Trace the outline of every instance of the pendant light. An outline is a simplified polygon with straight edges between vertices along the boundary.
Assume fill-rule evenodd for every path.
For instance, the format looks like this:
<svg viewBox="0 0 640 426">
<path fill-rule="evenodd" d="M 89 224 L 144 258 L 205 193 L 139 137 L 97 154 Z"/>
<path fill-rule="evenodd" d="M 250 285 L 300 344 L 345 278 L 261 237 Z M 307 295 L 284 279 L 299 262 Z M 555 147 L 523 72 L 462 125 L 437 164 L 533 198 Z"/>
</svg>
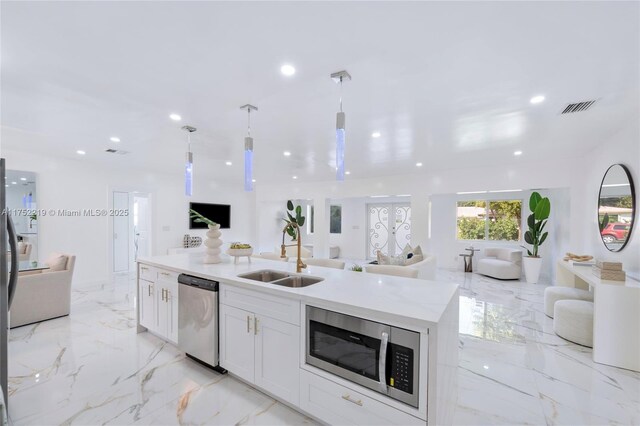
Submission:
<svg viewBox="0 0 640 426">
<path fill-rule="evenodd" d="M 190 138 L 192 133 L 196 131 L 197 129 L 191 126 L 185 125 L 181 129 L 187 132 L 187 137 L 188 149 L 186 154 L 185 169 L 185 196 L 192 196 L 193 184 L 193 154 L 190 147 L 191 142 Z"/>
<path fill-rule="evenodd" d="M 336 180 L 340 181 L 344 181 L 345 177 L 345 166 L 344 162 L 345 158 L 345 115 L 342 109 L 342 87 L 343 81 L 347 81 L 351 80 L 351 75 L 345 70 L 331 74 L 331 78 L 340 85 L 340 102 L 339 100 L 340 110 L 337 114 L 336 123 Z"/>
<path fill-rule="evenodd" d="M 247 104 L 240 107 L 242 110 L 246 109 L 248 114 L 248 120 L 247 135 L 244 140 L 244 164 L 245 168 L 244 173 L 244 189 L 248 192 L 253 191 L 253 138 L 251 137 L 250 116 L 252 110 L 258 111 L 258 108 L 249 104 Z"/>
</svg>

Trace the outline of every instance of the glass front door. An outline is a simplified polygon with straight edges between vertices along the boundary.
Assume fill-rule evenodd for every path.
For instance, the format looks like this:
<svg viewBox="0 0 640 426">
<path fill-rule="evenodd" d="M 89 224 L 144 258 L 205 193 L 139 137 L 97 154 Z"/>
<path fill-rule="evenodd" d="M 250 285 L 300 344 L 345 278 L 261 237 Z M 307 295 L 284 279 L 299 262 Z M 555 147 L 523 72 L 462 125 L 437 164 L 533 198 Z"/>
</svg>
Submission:
<svg viewBox="0 0 640 426">
<path fill-rule="evenodd" d="M 367 206 L 368 228 L 367 254 L 368 258 L 375 258 L 378 250 L 387 255 L 393 256 L 401 253 L 407 243 L 410 243 L 411 235 L 411 208 L 409 204 L 371 204 Z"/>
</svg>

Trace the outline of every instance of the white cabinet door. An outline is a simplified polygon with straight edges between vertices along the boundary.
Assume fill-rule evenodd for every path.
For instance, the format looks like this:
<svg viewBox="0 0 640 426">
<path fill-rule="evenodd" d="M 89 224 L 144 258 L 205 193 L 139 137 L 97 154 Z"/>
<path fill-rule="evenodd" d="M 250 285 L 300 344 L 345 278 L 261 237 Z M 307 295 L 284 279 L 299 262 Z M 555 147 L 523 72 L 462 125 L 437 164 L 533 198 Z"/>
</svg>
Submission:
<svg viewBox="0 0 640 426">
<path fill-rule="evenodd" d="M 254 316 L 252 313 L 222 304 L 220 304 L 220 310 L 219 314 L 220 318 L 220 365 L 239 377 L 252 383 L 254 382 L 255 357 L 254 351 L 255 347 L 254 332 L 253 328 Z"/>
<path fill-rule="evenodd" d="M 165 288 L 165 297 L 167 305 L 167 338 L 172 342 L 177 344 L 178 338 L 178 282 L 166 282 L 162 284 Z"/>
<path fill-rule="evenodd" d="M 138 283 L 139 291 L 139 324 L 154 332 L 157 326 L 155 303 L 155 293 L 156 291 L 154 283 L 149 281 L 140 279 Z"/>
<path fill-rule="evenodd" d="M 255 384 L 273 394 L 297 406 L 299 399 L 299 377 L 300 363 L 299 359 L 300 351 L 300 327 L 278 320 L 263 316 L 256 316 L 254 332 L 256 341 L 255 354 L 256 363 L 255 370 Z"/>
</svg>

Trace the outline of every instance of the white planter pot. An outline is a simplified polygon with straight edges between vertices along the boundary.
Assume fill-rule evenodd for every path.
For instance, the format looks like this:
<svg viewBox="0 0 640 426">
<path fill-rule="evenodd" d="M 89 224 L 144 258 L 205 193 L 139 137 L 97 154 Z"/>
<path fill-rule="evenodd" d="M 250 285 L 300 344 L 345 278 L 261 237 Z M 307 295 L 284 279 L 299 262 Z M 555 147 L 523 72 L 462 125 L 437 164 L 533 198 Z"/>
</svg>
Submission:
<svg viewBox="0 0 640 426">
<path fill-rule="evenodd" d="M 540 274 L 542 263 L 542 257 L 532 257 L 524 256 L 523 259 L 523 264 L 526 278 L 526 282 L 530 284 L 535 284 L 538 282 Z"/>
</svg>

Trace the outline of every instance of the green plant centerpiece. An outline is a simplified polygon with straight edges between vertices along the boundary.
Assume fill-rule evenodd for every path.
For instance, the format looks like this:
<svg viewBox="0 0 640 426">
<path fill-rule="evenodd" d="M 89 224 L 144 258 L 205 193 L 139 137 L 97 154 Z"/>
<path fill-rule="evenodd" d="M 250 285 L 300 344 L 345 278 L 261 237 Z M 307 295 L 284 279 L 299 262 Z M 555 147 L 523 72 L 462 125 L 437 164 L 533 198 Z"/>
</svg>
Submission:
<svg viewBox="0 0 640 426">
<path fill-rule="evenodd" d="M 210 226 L 214 226 L 218 225 L 217 223 L 207 218 L 193 209 L 188 210 L 190 214 L 190 218 L 194 219 L 194 222 L 199 223 L 204 223 Z"/>
<path fill-rule="evenodd" d="M 351 266 L 350 270 L 356 272 L 363 272 L 363 267 L 361 265 L 355 264 Z"/>
<path fill-rule="evenodd" d="M 301 229 L 305 222 L 306 217 L 302 215 L 302 207 L 299 205 L 295 206 L 291 200 L 287 200 L 287 218 L 282 219 L 287 223 L 292 224 L 297 224 Z M 286 229 L 287 234 L 292 238 L 292 241 L 296 241 L 298 237 L 297 229 L 292 226 Z"/>
<path fill-rule="evenodd" d="M 531 195 L 529 201 L 529 208 L 531 212 L 527 219 L 528 230 L 524 234 L 525 243 L 531 245 L 531 249 L 526 247 L 528 256 L 524 257 L 524 266 L 526 279 L 528 283 L 536 284 L 539 278 L 542 260 L 539 254 L 539 247 L 544 243 L 548 236 L 548 232 L 544 230 L 550 216 L 551 208 L 550 200 L 546 197 L 542 197 L 539 193 L 534 191 Z"/>
</svg>

